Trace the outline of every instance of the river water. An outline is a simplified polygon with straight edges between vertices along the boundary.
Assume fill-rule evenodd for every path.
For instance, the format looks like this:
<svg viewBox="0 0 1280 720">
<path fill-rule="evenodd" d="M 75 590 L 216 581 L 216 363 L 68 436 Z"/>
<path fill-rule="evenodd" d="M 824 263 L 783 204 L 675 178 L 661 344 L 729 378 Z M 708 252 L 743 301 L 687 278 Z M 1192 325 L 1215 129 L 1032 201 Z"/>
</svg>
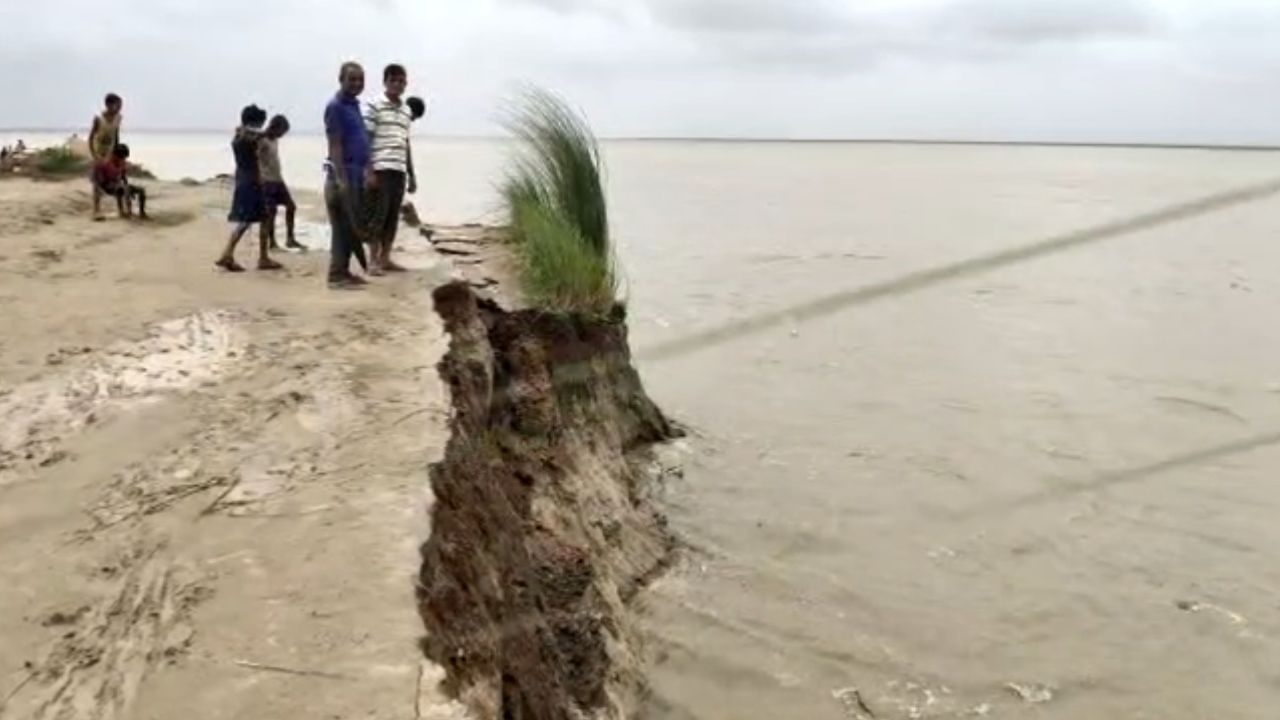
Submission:
<svg viewBox="0 0 1280 720">
<path fill-rule="evenodd" d="M 1280 268 L 1280 200 L 1270 200 L 852 307 L 842 312 L 641 365 L 654 397 L 694 431 L 684 446 L 686 473 L 668 488 L 673 523 L 694 549 L 646 598 L 653 652 L 651 718 L 841 720 L 985 717 L 1079 720 L 1280 718 Z M 1122 149 L 754 143 L 622 142 L 607 144 L 614 225 L 626 271 L 636 350 L 757 314 L 1279 176 L 1280 156 L 1264 153 Z M 491 210 L 504 148 L 490 141 L 420 140 L 416 153 L 424 184 L 417 203 L 433 221 L 479 221 Z M 133 139 L 136 157 L 169 178 L 227 172 L 226 137 L 145 135 Z M 300 136 L 284 141 L 286 167 L 296 185 L 317 185 L 320 139 Z"/>
<path fill-rule="evenodd" d="M 653 593 L 652 627 L 665 660 L 656 667 L 654 717 L 685 718 L 1280 718 L 1280 449 L 1280 337 L 1273 325 L 1280 300 L 1280 202 L 1270 201 L 861 306 L 816 322 L 770 332 L 644 368 L 659 401 L 697 429 L 690 469 L 672 492 L 676 525 L 700 551 Z M 636 325 L 639 348 L 706 326 L 1000 250 L 1267 178 L 1279 172 L 1274 155 L 1144 150 L 872 146 L 702 145 L 618 152 L 616 187 L 638 314 L 662 326 Z"/>
</svg>

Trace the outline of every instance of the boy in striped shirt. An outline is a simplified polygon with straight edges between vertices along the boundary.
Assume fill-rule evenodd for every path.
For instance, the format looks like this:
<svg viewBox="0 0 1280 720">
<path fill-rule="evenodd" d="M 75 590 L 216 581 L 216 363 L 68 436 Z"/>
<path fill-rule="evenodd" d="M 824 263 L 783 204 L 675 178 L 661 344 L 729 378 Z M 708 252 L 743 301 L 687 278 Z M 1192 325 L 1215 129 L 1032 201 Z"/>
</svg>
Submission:
<svg viewBox="0 0 1280 720">
<path fill-rule="evenodd" d="M 390 260 L 390 254 L 397 230 L 401 206 L 406 193 L 416 193 L 416 179 L 413 167 L 410 143 L 410 130 L 413 116 L 403 97 L 407 84 L 407 71 L 400 64 L 390 64 L 384 70 L 384 96 L 369 103 L 365 108 L 364 121 L 370 139 L 371 159 L 366 185 L 370 255 L 370 274 L 379 275 L 389 272 L 400 272 L 405 269 Z"/>
</svg>

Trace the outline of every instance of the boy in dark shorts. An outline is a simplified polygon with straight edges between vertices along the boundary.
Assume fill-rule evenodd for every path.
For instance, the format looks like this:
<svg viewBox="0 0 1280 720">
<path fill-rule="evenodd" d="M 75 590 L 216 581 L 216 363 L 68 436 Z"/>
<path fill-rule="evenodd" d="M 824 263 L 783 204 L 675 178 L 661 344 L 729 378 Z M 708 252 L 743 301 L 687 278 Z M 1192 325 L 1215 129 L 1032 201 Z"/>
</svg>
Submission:
<svg viewBox="0 0 1280 720">
<path fill-rule="evenodd" d="M 280 250 L 275 234 L 277 210 L 282 206 L 286 208 L 287 248 L 306 251 L 306 247 L 299 243 L 296 239 L 295 231 L 296 205 L 284 180 L 277 142 L 290 131 L 290 123 L 284 115 L 275 115 L 268 124 L 264 136 L 258 145 L 259 161 L 266 215 L 264 226 L 268 236 L 270 249 Z"/>
<path fill-rule="evenodd" d="M 364 110 L 364 124 L 369 137 L 371 150 L 370 169 L 366 184 L 368 241 L 371 251 L 370 274 L 381 275 L 386 272 L 400 272 L 405 269 L 390 260 L 390 256 L 405 195 L 417 191 L 410 146 L 410 130 L 413 119 L 412 113 L 403 98 L 407 83 L 407 73 L 403 65 L 391 64 L 384 69 L 384 96 L 369 103 Z"/>
<path fill-rule="evenodd" d="M 138 218 L 147 221 L 145 189 L 129 182 L 127 175 L 127 160 L 130 155 L 130 148 L 124 144 L 116 144 L 109 155 L 95 164 L 93 174 L 95 193 L 116 198 L 119 216 L 123 218 L 133 217 L 133 203 L 136 199 L 138 205 Z"/>
</svg>

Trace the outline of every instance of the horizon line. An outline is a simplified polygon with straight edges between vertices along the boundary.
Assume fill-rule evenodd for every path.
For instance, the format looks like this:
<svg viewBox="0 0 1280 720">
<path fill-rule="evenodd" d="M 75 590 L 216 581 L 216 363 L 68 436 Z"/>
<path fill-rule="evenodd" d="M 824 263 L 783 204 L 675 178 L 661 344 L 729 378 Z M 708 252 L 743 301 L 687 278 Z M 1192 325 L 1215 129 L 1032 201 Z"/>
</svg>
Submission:
<svg viewBox="0 0 1280 720">
<path fill-rule="evenodd" d="M 1196 142 L 1051 140 L 1045 139 L 1017 140 L 994 140 L 929 138 L 855 137 L 777 137 L 757 136 L 603 135 L 598 138 L 605 142 L 672 142 L 790 144 L 831 144 L 1032 147 L 1143 149 L 1242 151 L 1280 151 L 1280 145 L 1270 144 Z M 138 133 L 169 135 L 226 133 L 226 128 L 161 128 L 143 127 L 132 130 Z M 59 133 L 82 134 L 83 128 L 51 127 L 47 128 L 25 127 L 0 127 L 0 133 L 14 134 L 18 133 L 47 134 Z M 508 140 L 508 136 L 488 134 L 438 133 L 429 136 L 446 140 L 478 140 L 491 141 Z M 316 128 L 295 130 L 296 135 L 318 135 L 322 132 Z"/>
</svg>

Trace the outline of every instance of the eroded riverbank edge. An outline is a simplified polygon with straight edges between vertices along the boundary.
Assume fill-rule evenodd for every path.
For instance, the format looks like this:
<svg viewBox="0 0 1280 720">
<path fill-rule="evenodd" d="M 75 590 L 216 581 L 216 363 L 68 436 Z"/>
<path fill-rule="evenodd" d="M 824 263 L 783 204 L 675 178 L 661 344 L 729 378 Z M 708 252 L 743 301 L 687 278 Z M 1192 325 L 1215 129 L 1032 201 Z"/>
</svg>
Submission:
<svg viewBox="0 0 1280 720">
<path fill-rule="evenodd" d="M 632 607 L 639 592 L 671 565 L 678 546 L 658 499 L 664 471 L 654 449 L 682 434 L 649 397 L 631 360 L 625 312 L 620 306 L 610 318 L 590 318 L 524 309 L 506 295 L 513 283 L 503 280 L 501 293 L 488 282 L 470 278 L 448 283 L 433 292 L 435 309 L 443 321 L 450 347 L 438 368 L 451 402 L 450 436 L 443 459 L 432 467 L 431 536 L 423 546 L 418 602 L 427 633 L 422 650 L 447 671 L 446 689 L 480 717 L 534 719 L 634 717 L 645 691 L 643 642 Z M 489 257 L 471 266 L 504 265 L 501 250 L 482 250 L 482 241 L 470 253 Z"/>
</svg>

